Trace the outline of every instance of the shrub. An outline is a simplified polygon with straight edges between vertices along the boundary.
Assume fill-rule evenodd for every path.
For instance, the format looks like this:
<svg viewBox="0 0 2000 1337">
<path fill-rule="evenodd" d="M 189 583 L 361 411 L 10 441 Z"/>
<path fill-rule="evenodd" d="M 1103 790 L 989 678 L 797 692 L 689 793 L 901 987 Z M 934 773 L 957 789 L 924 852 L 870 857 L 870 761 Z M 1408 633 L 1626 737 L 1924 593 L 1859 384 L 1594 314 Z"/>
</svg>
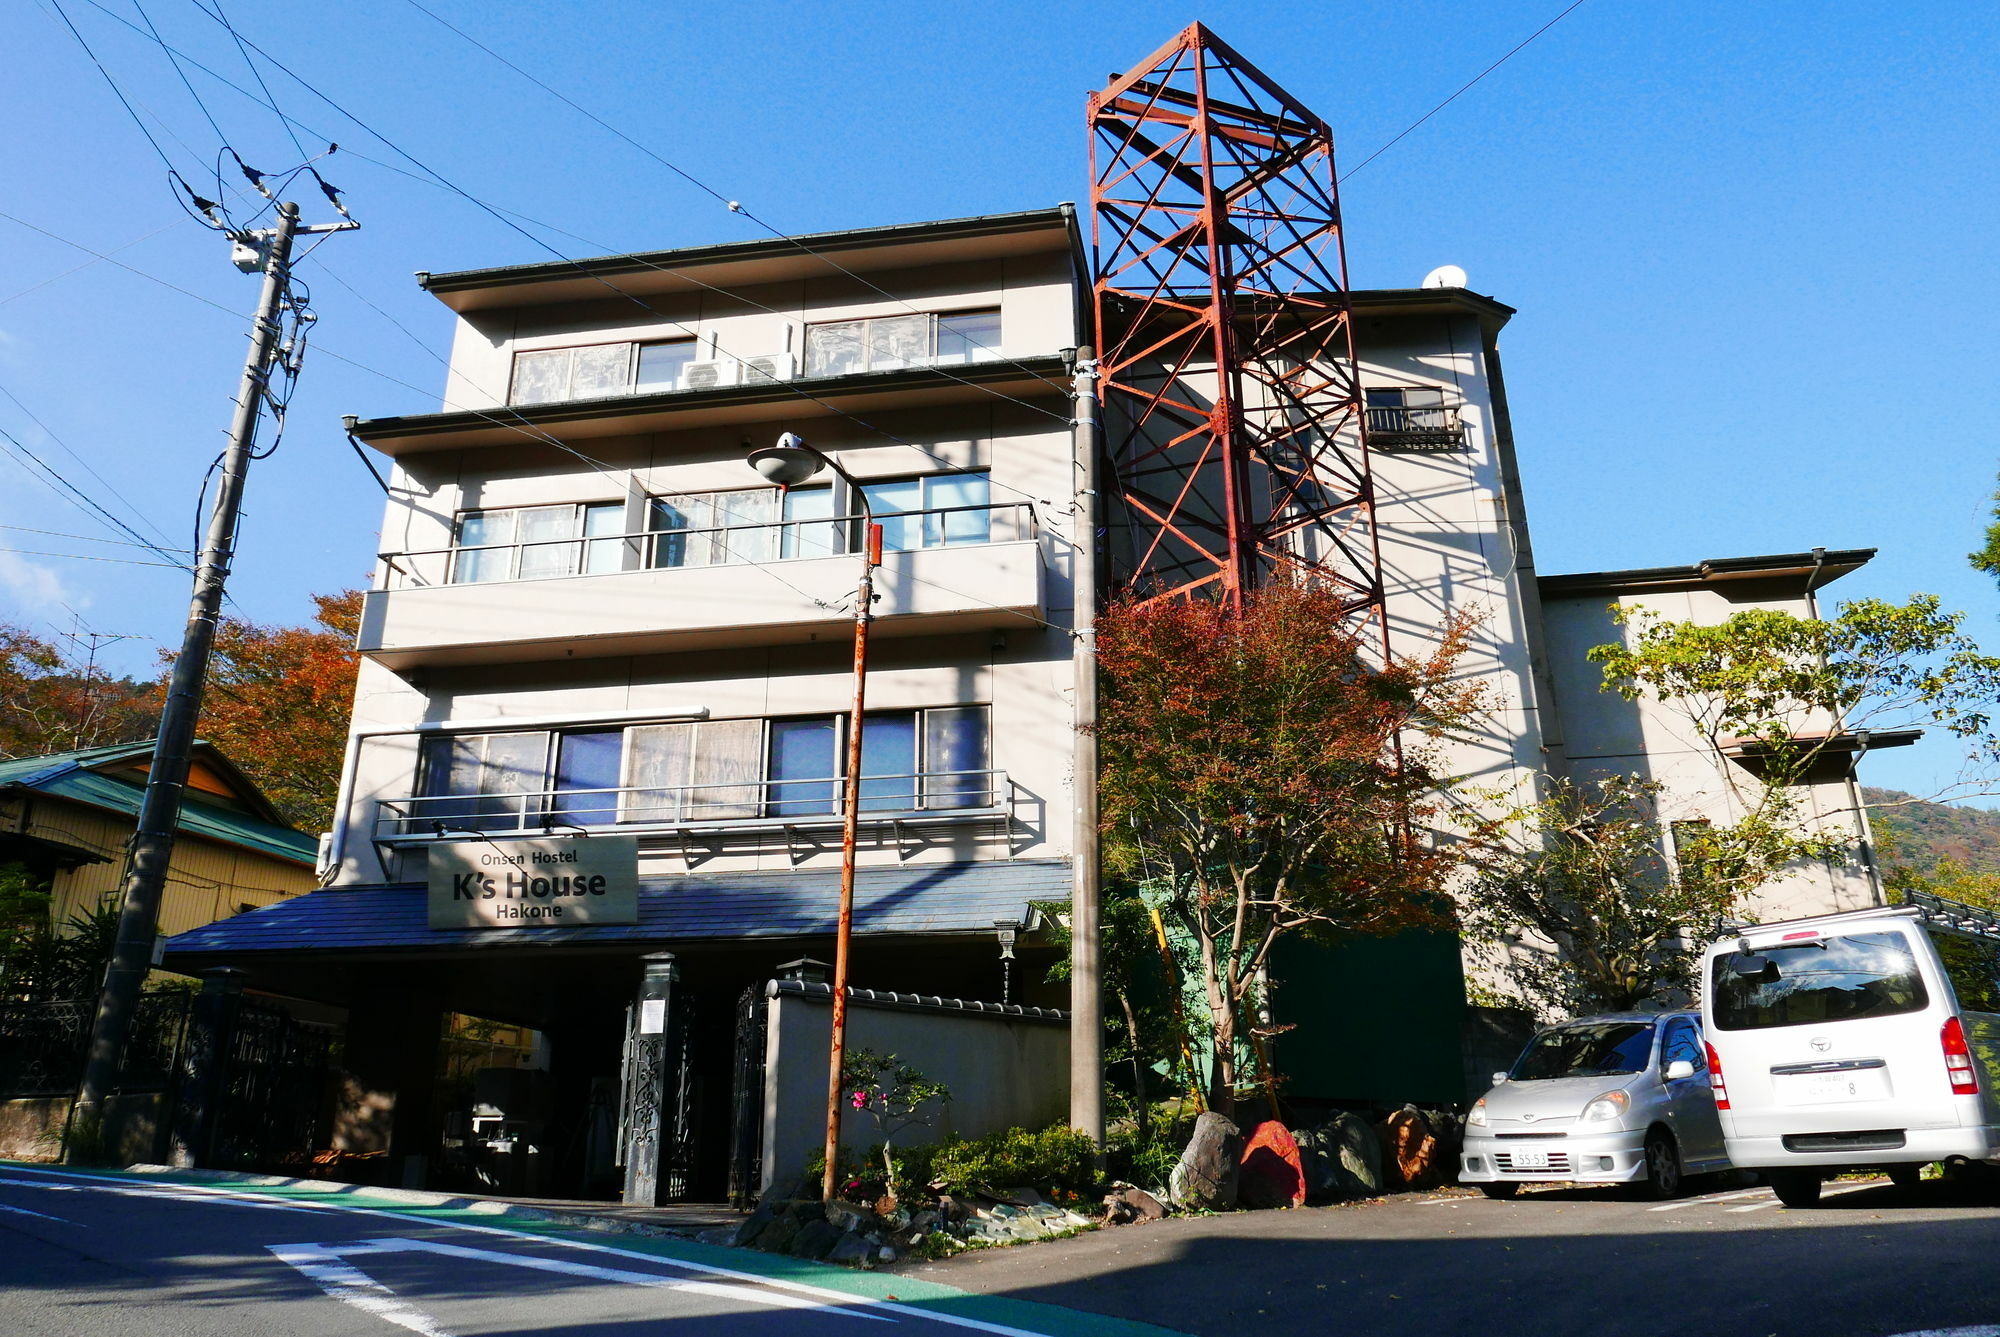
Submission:
<svg viewBox="0 0 2000 1337">
<path fill-rule="evenodd" d="M 1144 1133 L 1134 1126 L 1114 1131 L 1107 1140 L 1107 1168 L 1111 1176 L 1150 1190 L 1162 1189 L 1168 1185 L 1188 1135 L 1178 1122 L 1170 1120 L 1155 1121 Z"/>
<path fill-rule="evenodd" d="M 948 1191 L 1026 1186 L 1070 1194 L 1088 1193 L 1099 1184 L 1095 1145 L 1087 1135 L 1062 1125 L 1033 1131 L 1017 1128 L 978 1139 L 948 1141 L 932 1149 L 931 1179 Z"/>
</svg>

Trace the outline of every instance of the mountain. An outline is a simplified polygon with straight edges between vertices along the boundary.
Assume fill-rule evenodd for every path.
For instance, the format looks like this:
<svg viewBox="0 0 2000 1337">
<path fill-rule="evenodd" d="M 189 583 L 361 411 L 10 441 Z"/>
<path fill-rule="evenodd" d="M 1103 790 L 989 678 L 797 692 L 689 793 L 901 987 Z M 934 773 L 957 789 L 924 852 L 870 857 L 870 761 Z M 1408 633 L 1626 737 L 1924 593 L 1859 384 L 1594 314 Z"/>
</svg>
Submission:
<svg viewBox="0 0 2000 1337">
<path fill-rule="evenodd" d="M 1879 846 L 1885 875 L 1906 869 L 1924 875 L 1935 869 L 1941 860 L 1949 860 L 1968 872 L 2000 873 L 2000 812 L 1921 800 L 1899 791 L 1863 787 L 1862 795 L 1870 807 L 1870 818 Z"/>
</svg>

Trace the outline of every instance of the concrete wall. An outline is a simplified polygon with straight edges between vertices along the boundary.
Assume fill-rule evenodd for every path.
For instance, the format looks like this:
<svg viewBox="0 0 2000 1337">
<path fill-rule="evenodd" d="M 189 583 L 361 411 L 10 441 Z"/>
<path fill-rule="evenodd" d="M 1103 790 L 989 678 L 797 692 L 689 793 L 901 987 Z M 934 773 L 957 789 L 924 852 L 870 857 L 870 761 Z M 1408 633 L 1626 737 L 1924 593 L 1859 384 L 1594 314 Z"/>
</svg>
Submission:
<svg viewBox="0 0 2000 1337">
<path fill-rule="evenodd" d="M 846 1042 L 849 1052 L 862 1048 L 893 1054 L 949 1088 L 951 1096 L 928 1127 L 908 1129 L 899 1139 L 902 1144 L 923 1145 L 950 1135 L 972 1138 L 1018 1126 L 1035 1130 L 1064 1120 L 1067 1116 L 1069 1035 L 1066 1021 L 943 1011 L 921 1006 L 855 1002 L 850 1004 Z M 778 993 L 769 999 L 762 1169 L 765 1189 L 781 1177 L 797 1176 L 823 1145 L 831 998 Z M 872 1120 L 850 1111 L 843 1120 L 841 1139 L 849 1154 L 860 1154 L 882 1139 Z"/>
<path fill-rule="evenodd" d="M 69 1096 L 0 1099 L 0 1159 L 52 1162 L 58 1159 L 71 1105 Z M 105 1102 L 104 1129 L 105 1161 L 118 1165 L 163 1161 L 166 1129 L 161 1121 L 165 1098 L 161 1092 L 109 1096 Z"/>
<path fill-rule="evenodd" d="M 1741 818 L 1759 789 L 1755 777 L 1715 751 L 1680 710 L 1645 699 L 1633 702 L 1601 689 L 1602 669 L 1587 658 L 1594 645 L 1628 642 L 1632 630 L 1613 621 L 1612 603 L 1651 610 L 1669 619 L 1713 625 L 1740 611 L 1762 607 L 1807 617 L 1811 607 L 1803 592 L 1774 591 L 1769 582 L 1735 581 L 1697 588 L 1617 596 L 1601 593 L 1550 598 L 1546 603 L 1546 620 L 1557 701 L 1562 714 L 1570 772 L 1580 783 L 1613 774 L 1636 775 L 1666 785 L 1661 814 L 1666 821 L 1708 819 L 1721 825 Z M 1868 869 L 1854 856 L 1842 861 L 1799 865 L 1757 894 L 1749 913 L 1753 919 L 1779 919 L 1868 907 L 1878 903 L 1878 893 Z M 1796 795 L 1803 818 L 1857 843 L 1866 831 L 1848 785 L 1837 781 L 1798 787 Z"/>
</svg>

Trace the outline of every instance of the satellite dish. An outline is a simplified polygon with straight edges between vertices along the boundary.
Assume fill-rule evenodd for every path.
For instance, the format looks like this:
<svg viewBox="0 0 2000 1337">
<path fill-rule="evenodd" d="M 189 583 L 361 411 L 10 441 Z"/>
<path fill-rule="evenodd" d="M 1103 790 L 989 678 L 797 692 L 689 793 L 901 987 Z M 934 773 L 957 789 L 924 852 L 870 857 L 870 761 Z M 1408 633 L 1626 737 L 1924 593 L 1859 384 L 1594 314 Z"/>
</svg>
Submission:
<svg viewBox="0 0 2000 1337">
<path fill-rule="evenodd" d="M 1429 272 L 1422 281 L 1421 287 L 1425 289 L 1462 288 L 1467 287 L 1468 277 L 1465 270 L 1460 266 L 1448 264 L 1437 267 Z"/>
</svg>

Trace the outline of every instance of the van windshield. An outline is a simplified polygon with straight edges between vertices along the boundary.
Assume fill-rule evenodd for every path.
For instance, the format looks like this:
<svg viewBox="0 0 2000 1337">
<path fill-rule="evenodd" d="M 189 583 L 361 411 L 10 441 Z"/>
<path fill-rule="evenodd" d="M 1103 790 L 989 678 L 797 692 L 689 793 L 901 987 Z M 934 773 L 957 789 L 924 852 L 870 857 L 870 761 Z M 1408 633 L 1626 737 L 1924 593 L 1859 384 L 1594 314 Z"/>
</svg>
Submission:
<svg viewBox="0 0 2000 1337">
<path fill-rule="evenodd" d="M 1508 1076 L 1515 1081 L 1636 1074 L 1645 1070 L 1651 1054 L 1653 1027 L 1649 1022 L 1603 1022 L 1556 1027 L 1533 1037 Z"/>
<path fill-rule="evenodd" d="M 1762 948 L 1752 953 L 1724 952 L 1712 959 L 1711 976 L 1714 1022 L 1722 1030 L 1762 1029 L 1889 1016 L 1923 1010 L 1929 1002 L 1910 942 L 1898 931 L 1836 935 L 1817 940 Z"/>
</svg>

